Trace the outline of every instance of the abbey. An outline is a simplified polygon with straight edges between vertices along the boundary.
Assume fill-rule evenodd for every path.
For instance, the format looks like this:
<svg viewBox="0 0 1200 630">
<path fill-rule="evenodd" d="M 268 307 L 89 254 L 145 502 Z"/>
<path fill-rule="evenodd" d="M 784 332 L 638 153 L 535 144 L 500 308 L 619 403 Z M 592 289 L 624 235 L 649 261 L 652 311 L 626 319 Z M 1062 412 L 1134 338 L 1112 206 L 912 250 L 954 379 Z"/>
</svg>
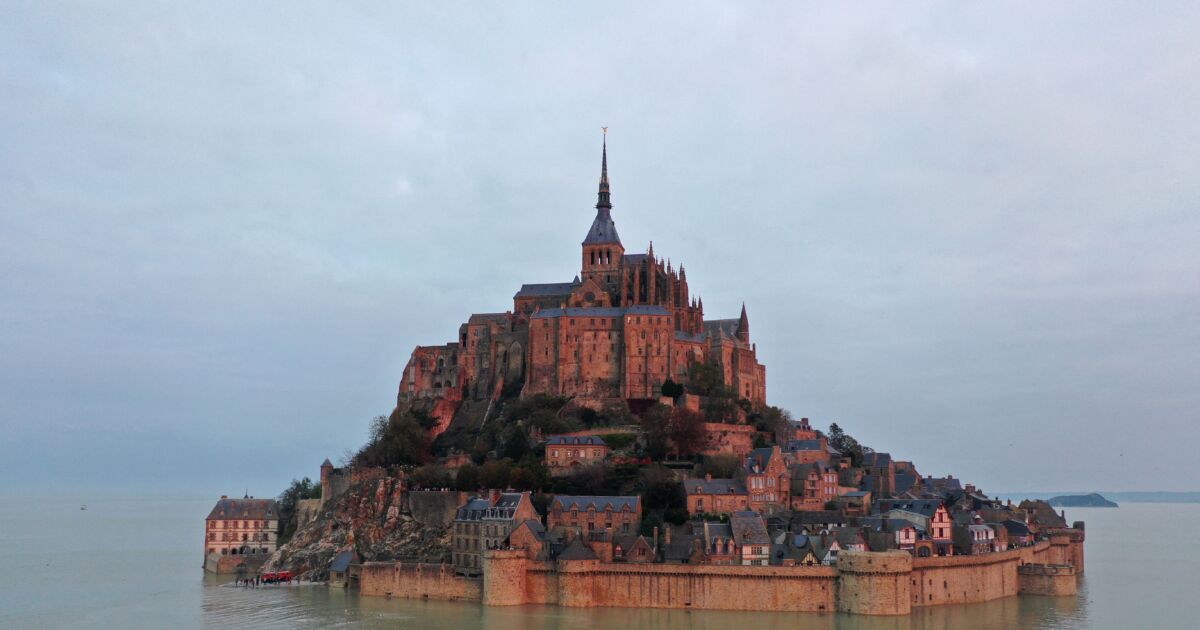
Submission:
<svg viewBox="0 0 1200 630">
<path fill-rule="evenodd" d="M 570 282 L 522 285 L 514 296 L 512 311 L 472 315 L 459 328 L 457 340 L 444 345 L 416 347 L 405 368 L 399 388 L 398 403 L 424 398 L 436 400 L 432 413 L 444 429 L 463 402 L 492 400 L 503 394 L 548 394 L 574 397 L 581 402 L 659 400 L 665 381 L 688 384 L 695 363 L 715 366 L 726 387 L 756 407 L 766 403 L 766 370 L 758 361 L 744 304 L 739 318 L 705 320 L 703 302 L 690 294 L 686 270 L 656 257 L 652 242 L 645 253 L 626 253 L 613 220 L 605 139 L 595 217 L 582 243 L 580 273 Z"/>
</svg>

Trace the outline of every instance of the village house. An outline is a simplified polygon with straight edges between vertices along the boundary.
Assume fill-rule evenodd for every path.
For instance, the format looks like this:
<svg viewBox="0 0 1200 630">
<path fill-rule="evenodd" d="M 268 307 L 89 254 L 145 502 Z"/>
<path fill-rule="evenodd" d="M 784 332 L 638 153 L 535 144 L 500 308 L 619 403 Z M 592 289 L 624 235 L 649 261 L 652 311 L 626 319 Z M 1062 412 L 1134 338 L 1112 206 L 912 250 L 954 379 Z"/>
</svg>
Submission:
<svg viewBox="0 0 1200 630">
<path fill-rule="evenodd" d="M 205 548 L 207 554 L 236 555 L 264 555 L 274 553 L 278 544 L 279 515 L 275 499 L 257 499 L 247 496 L 232 499 L 223 495 L 210 512 L 205 522 Z"/>
<path fill-rule="evenodd" d="M 626 535 L 613 535 L 612 557 L 615 562 L 650 563 L 656 561 L 657 550 L 654 544 L 644 536 L 630 534 Z"/>
<path fill-rule="evenodd" d="M 507 543 L 508 548 L 525 551 L 527 559 L 535 559 L 542 560 L 547 559 L 548 546 L 547 533 L 541 521 L 536 519 L 527 519 L 518 524 L 509 535 Z"/>
<path fill-rule="evenodd" d="M 982 523 L 971 523 L 969 524 L 954 524 L 953 529 L 953 535 L 955 554 L 972 555 L 995 552 L 995 531 L 987 525 Z"/>
<path fill-rule="evenodd" d="M 597 436 L 551 436 L 545 446 L 545 453 L 544 458 L 545 464 L 552 476 L 560 476 L 565 475 L 583 466 L 594 464 L 603 463 L 608 456 L 610 449 L 603 439 Z"/>
<path fill-rule="evenodd" d="M 749 496 L 748 509 L 762 513 L 771 514 L 787 508 L 790 504 L 791 484 L 791 476 L 781 449 L 777 446 L 755 449 L 745 458 L 741 471 L 741 477 Z"/>
<path fill-rule="evenodd" d="M 891 497 L 895 492 L 896 484 L 894 463 L 889 453 L 876 452 L 864 454 L 861 467 L 864 474 L 859 483 L 859 489 L 871 491 L 876 497 Z"/>
<path fill-rule="evenodd" d="M 538 518 L 528 492 L 492 492 L 486 497 L 472 497 L 462 506 L 458 508 L 452 531 L 452 563 L 456 572 L 466 575 L 479 575 L 482 571 L 482 554 L 484 550 L 503 548 L 511 532 L 524 521 Z"/>
<path fill-rule="evenodd" d="M 838 488 L 838 473 L 824 462 L 819 461 L 808 463 L 802 463 L 791 466 L 791 509 L 797 511 L 812 511 L 825 509 L 825 504 L 837 498 Z"/>
<path fill-rule="evenodd" d="M 886 499 L 875 502 L 874 507 L 875 513 L 891 518 L 902 518 L 910 521 L 926 532 L 928 540 L 932 542 L 933 554 L 940 556 L 953 555 L 954 551 L 952 527 L 953 521 L 944 503 L 938 499 Z"/>
<path fill-rule="evenodd" d="M 559 527 L 572 527 L 584 532 L 610 531 L 621 534 L 630 534 L 638 531 L 642 515 L 641 496 L 578 496 L 556 495 L 548 506 L 547 527 L 552 531 Z"/>
<path fill-rule="evenodd" d="M 740 553 L 738 564 L 750 566 L 767 566 L 769 562 L 771 541 L 764 521 L 761 514 L 753 511 L 736 512 L 731 516 L 729 525 L 735 545 Z"/>
<path fill-rule="evenodd" d="M 706 475 L 704 479 L 687 479 L 683 482 L 685 491 L 688 515 L 719 514 L 725 514 L 749 508 L 749 497 L 746 489 L 739 479 L 713 479 L 710 475 Z"/>
<path fill-rule="evenodd" d="M 733 531 L 729 523 L 706 521 L 697 525 L 701 532 L 705 546 L 706 562 L 713 565 L 730 565 L 741 564 L 740 552 L 733 535 Z"/>
</svg>

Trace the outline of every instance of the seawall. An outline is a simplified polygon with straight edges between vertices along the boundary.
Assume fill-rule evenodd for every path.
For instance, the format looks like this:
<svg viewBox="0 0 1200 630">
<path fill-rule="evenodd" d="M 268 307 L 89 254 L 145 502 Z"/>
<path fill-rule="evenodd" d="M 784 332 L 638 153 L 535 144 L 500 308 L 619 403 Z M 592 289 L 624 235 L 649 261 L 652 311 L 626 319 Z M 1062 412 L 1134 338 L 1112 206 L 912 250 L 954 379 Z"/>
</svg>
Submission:
<svg viewBox="0 0 1200 630">
<path fill-rule="evenodd" d="M 793 612 L 840 612 L 875 615 L 905 615 L 915 607 L 987 601 L 1017 595 L 1074 595 L 1074 581 L 1081 568 L 1060 560 L 1082 561 L 1083 533 L 1065 532 L 1062 537 L 1015 550 L 970 556 L 915 558 L 905 552 L 842 552 L 837 566 L 774 566 L 768 567 L 660 564 L 608 563 L 592 560 L 548 562 L 528 559 L 524 550 L 493 550 L 485 552 L 483 579 L 456 577 L 451 566 L 434 564 L 370 563 L 363 566 L 362 595 L 476 601 L 491 606 L 536 604 L 582 607 L 692 608 L 710 610 L 767 610 Z"/>
</svg>

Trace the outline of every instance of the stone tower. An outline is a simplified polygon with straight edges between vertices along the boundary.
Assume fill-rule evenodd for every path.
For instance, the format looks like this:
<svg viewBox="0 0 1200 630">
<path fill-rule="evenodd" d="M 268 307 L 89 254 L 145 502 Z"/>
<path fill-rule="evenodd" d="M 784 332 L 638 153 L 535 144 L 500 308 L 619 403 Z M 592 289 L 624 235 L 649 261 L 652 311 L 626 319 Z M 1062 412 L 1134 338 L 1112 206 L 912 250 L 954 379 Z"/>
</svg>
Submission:
<svg viewBox="0 0 1200 630">
<path fill-rule="evenodd" d="M 611 293 L 615 293 L 619 286 L 624 250 L 611 216 L 610 187 L 607 170 L 606 134 L 602 148 L 602 164 L 595 218 L 582 244 L 582 281 L 591 279 Z"/>
</svg>

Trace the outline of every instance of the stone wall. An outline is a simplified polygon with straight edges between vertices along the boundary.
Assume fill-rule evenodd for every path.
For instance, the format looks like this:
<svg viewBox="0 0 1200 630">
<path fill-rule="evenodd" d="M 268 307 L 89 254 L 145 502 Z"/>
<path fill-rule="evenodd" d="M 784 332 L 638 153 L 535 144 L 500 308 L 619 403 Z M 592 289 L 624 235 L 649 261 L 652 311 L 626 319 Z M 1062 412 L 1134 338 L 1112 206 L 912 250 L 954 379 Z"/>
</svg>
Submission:
<svg viewBox="0 0 1200 630">
<path fill-rule="evenodd" d="M 784 611 L 791 612 L 841 612 L 877 615 L 908 615 L 914 607 L 988 601 L 1022 593 L 1067 594 L 1073 589 L 1076 569 L 1069 566 L 1051 571 L 1040 567 L 1057 564 L 1050 561 L 1058 556 L 1083 557 L 1081 536 L 1057 545 L 1045 540 L 1034 546 L 984 555 L 916 558 L 904 552 L 842 552 L 837 567 L 773 566 L 769 567 L 612 563 L 588 560 L 550 562 L 529 560 L 523 550 L 490 550 L 484 553 L 483 580 L 455 577 L 449 565 L 403 565 L 392 563 L 370 563 L 364 566 L 361 589 L 364 595 L 470 600 L 493 606 L 540 604 L 573 607 L 622 607 Z"/>
<path fill-rule="evenodd" d="M 468 497 L 466 493 L 455 491 L 410 491 L 406 493 L 408 511 L 418 523 L 426 527 L 447 528 L 453 524 L 458 507 L 466 502 Z"/>
<path fill-rule="evenodd" d="M 837 610 L 846 613 L 877 615 L 901 615 L 910 613 L 912 600 L 910 579 L 917 574 L 913 569 L 913 558 L 909 553 L 902 551 L 874 552 L 846 552 L 839 554 L 837 568 L 838 573 Z"/>
<path fill-rule="evenodd" d="M 1077 573 L 1075 567 L 1068 565 L 1034 564 L 1026 564 L 1018 567 L 1018 573 L 1019 593 L 1025 595 L 1059 596 L 1076 595 L 1078 586 Z"/>
<path fill-rule="evenodd" d="M 995 553 L 944 557 L 914 558 L 910 582 L 912 606 L 921 606 L 981 602 L 1017 594 L 1017 567 L 1020 562 L 1021 549 Z"/>
<path fill-rule="evenodd" d="M 207 572 L 223 575 L 231 575 L 238 574 L 238 565 L 244 565 L 244 576 L 251 577 L 257 574 L 260 569 L 270 556 L 269 554 L 228 555 L 224 554 L 214 553 L 206 555 L 204 567 Z"/>
<path fill-rule="evenodd" d="M 369 562 L 362 565 L 360 591 L 362 595 L 393 597 L 412 599 L 432 599 L 454 601 L 481 601 L 481 581 L 455 576 L 452 565 L 438 564 L 383 562 Z"/>
</svg>

